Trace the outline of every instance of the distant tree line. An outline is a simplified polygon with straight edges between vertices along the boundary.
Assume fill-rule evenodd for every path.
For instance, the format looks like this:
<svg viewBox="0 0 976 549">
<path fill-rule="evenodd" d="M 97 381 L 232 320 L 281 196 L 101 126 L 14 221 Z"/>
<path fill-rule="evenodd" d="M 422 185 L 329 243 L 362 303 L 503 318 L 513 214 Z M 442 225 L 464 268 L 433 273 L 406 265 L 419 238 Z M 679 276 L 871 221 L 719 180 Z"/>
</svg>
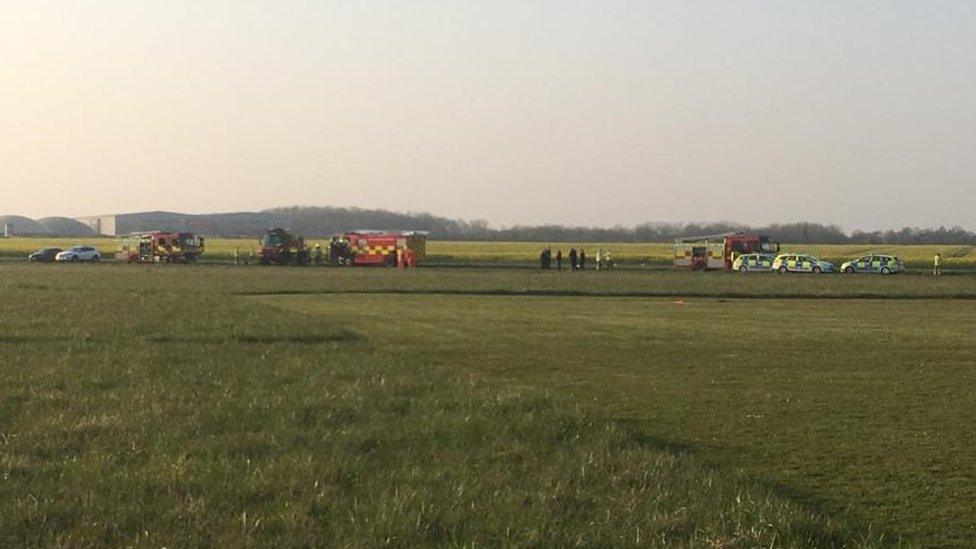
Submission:
<svg viewBox="0 0 976 549">
<path fill-rule="evenodd" d="M 554 225 L 521 225 L 505 228 L 491 228 L 485 220 L 464 221 L 437 216 L 427 213 L 408 213 L 352 208 L 312 207 L 289 207 L 263 211 L 282 220 L 298 233 L 313 237 L 322 237 L 357 229 L 396 230 L 419 230 L 429 232 L 432 239 L 449 240 L 566 242 L 665 242 L 684 237 L 719 234 L 729 232 L 743 232 L 765 234 L 779 242 L 802 244 L 943 244 L 976 245 L 976 234 L 960 227 L 946 228 L 906 228 L 894 230 L 846 233 L 835 225 L 805 222 L 752 226 L 731 222 L 701 223 L 647 223 L 631 227 L 618 226 L 610 228 Z"/>
</svg>

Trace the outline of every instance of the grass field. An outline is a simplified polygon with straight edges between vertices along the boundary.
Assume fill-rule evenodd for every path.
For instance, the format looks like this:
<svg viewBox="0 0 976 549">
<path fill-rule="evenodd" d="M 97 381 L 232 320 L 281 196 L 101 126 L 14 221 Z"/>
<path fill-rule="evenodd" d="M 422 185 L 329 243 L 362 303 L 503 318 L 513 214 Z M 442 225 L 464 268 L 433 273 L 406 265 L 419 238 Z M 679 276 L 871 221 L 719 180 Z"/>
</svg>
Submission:
<svg viewBox="0 0 976 549">
<path fill-rule="evenodd" d="M 566 255 L 572 247 L 588 251 L 590 263 L 595 261 L 595 252 L 601 248 L 612 249 L 615 262 L 625 267 L 666 267 L 672 264 L 673 245 L 668 243 L 601 243 L 475 242 L 430 241 L 428 245 L 428 263 L 450 265 L 537 265 L 539 251 L 548 244 L 555 251 L 560 248 Z M 941 253 L 947 269 L 976 269 L 976 249 L 971 246 L 929 246 L 805 245 L 783 244 L 782 252 L 808 253 L 839 264 L 867 253 L 881 253 L 900 256 L 910 268 L 929 269 L 935 253 Z M 23 258 L 31 251 L 47 246 L 67 247 L 78 244 L 94 245 L 108 258 L 114 254 L 114 240 L 110 238 L 81 239 L 11 238 L 0 240 L 0 258 Z M 205 261 L 231 261 L 237 248 L 245 252 L 258 249 L 257 239 L 208 239 Z M 309 241 L 310 245 L 319 244 L 327 246 L 327 239 Z"/>
<path fill-rule="evenodd" d="M 638 544 L 704 546 L 972 545 L 976 540 L 976 454 L 974 376 L 976 277 L 745 276 L 657 271 L 570 274 L 504 269 L 425 269 L 416 271 L 103 265 L 31 265 L 0 264 L 0 540 L 6 545 L 205 545 Z"/>
</svg>

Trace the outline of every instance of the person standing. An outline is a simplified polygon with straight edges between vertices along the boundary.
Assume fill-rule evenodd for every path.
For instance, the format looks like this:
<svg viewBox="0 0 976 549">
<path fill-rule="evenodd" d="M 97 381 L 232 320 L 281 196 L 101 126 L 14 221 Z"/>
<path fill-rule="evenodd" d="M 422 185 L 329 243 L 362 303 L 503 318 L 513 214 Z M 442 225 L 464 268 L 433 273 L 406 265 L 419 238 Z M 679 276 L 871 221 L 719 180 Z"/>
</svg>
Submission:
<svg viewBox="0 0 976 549">
<path fill-rule="evenodd" d="M 544 248 L 540 253 L 539 259 L 540 263 L 540 270 L 543 270 L 547 267 L 545 266 L 546 260 L 546 252 Z"/>
<path fill-rule="evenodd" d="M 563 257 L 561 249 L 557 249 L 556 255 L 557 269 L 557 270 L 561 271 L 562 269 L 562 263 Z"/>
<path fill-rule="evenodd" d="M 571 271 L 575 271 L 578 266 L 578 256 L 576 248 L 572 248 L 569 252 L 569 262 L 570 262 L 569 266 Z"/>
<path fill-rule="evenodd" d="M 596 269 L 597 271 L 601 270 L 603 263 L 602 265 L 603 259 L 603 250 L 602 248 L 598 248 L 598 250 L 596 254 Z"/>
<path fill-rule="evenodd" d="M 235 266 L 239 266 L 240 265 L 241 257 L 241 251 L 239 247 L 236 247 L 234 253 L 234 262 Z"/>
<path fill-rule="evenodd" d="M 942 274 L 941 263 L 941 253 L 936 253 L 934 257 L 933 264 L 933 275 L 939 276 Z"/>
<path fill-rule="evenodd" d="M 579 270 L 583 271 L 584 269 L 585 271 L 585 265 L 586 257 L 585 250 L 581 248 L 579 252 Z"/>
</svg>

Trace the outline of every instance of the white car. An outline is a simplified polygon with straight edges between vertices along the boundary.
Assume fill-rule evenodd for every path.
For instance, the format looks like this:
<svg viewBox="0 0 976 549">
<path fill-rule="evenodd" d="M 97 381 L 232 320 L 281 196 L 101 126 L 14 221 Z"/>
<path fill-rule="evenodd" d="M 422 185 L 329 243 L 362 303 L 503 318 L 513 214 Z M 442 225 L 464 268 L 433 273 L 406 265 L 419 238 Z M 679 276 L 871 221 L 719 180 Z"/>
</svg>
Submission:
<svg viewBox="0 0 976 549">
<path fill-rule="evenodd" d="M 55 258 L 57 262 L 96 262 L 100 261 L 100 254 L 95 248 L 88 246 L 76 246 L 58 253 Z"/>
</svg>

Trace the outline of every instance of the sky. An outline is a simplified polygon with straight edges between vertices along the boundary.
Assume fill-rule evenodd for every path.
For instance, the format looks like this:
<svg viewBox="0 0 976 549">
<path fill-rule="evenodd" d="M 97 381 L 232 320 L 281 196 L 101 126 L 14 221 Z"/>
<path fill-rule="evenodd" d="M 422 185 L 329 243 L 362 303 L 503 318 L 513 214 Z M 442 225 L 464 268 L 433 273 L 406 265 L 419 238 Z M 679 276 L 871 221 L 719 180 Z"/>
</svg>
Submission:
<svg viewBox="0 0 976 549">
<path fill-rule="evenodd" d="M 11 0 L 0 3 L 0 214 L 75 216 L 161 209 L 193 213 L 254 210 L 287 205 L 334 205 L 433 213 L 505 226 L 514 224 L 629 225 L 650 221 L 825 222 L 850 230 L 946 225 L 976 229 L 976 1 L 645 0 L 331 1 L 172 0 L 153 2 Z"/>
</svg>

